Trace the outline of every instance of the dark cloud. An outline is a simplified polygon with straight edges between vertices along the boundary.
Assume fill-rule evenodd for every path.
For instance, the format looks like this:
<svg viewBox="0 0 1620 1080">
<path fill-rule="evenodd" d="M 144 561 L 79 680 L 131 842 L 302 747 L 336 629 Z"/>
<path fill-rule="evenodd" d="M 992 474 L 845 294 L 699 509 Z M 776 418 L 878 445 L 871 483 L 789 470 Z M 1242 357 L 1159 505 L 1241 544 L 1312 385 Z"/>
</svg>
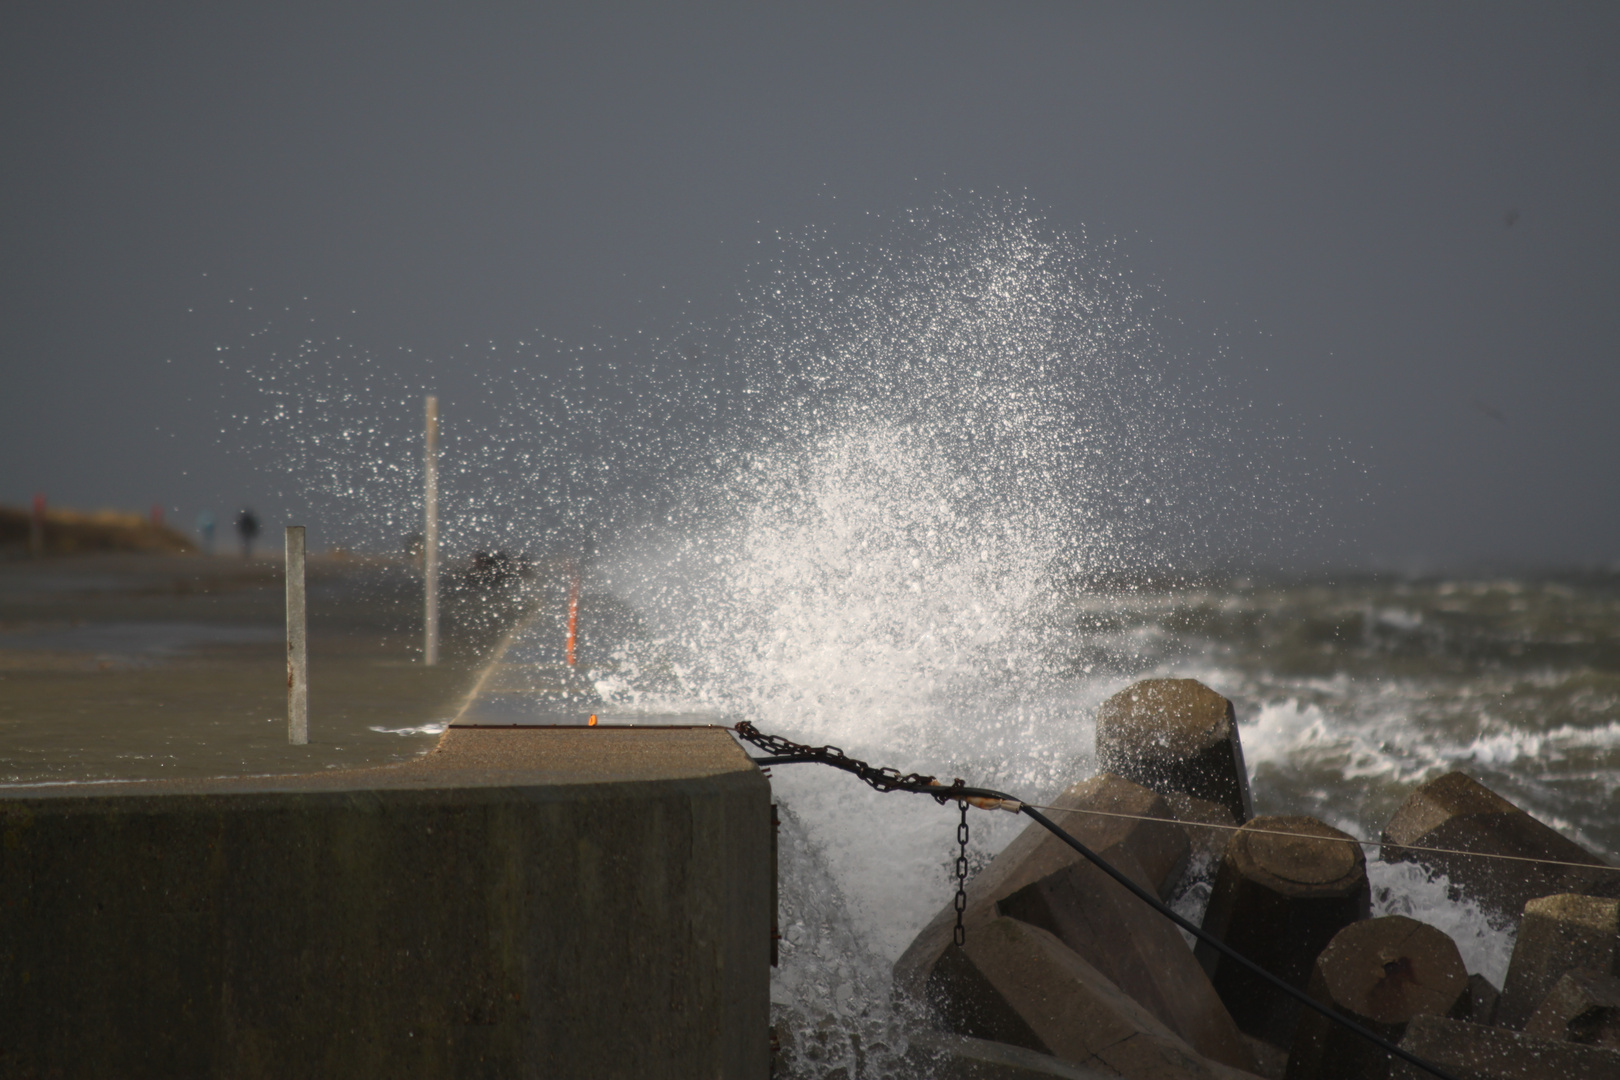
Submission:
<svg viewBox="0 0 1620 1080">
<path fill-rule="evenodd" d="M 635 364 L 645 339 L 730 317 L 752 266 L 808 227 L 861 236 L 875 218 L 985 190 L 1030 199 L 1055 228 L 1109 242 L 1152 302 L 1169 354 L 1215 364 L 1230 408 L 1291 432 L 1300 470 L 1318 475 L 1322 558 L 1390 564 L 1611 561 L 1617 558 L 1620 385 L 1620 202 L 1620 14 L 1603 6 L 1358 5 L 1331 12 L 1264 5 L 900 4 L 446 8 L 427 5 L 172 6 L 157 14 L 111 4 L 48 5 L 9 12 L 0 45 L 4 393 L 0 393 L 0 500 L 18 503 L 40 488 L 64 504 L 168 505 L 181 516 L 256 500 L 271 515 L 309 512 L 298 487 L 260 468 L 265 344 L 309 339 L 327 367 L 352 378 L 362 356 L 385 371 L 375 410 L 408 426 L 420 387 L 436 386 L 451 418 L 484 374 L 519 362 L 549 371 L 616 351 Z"/>
</svg>

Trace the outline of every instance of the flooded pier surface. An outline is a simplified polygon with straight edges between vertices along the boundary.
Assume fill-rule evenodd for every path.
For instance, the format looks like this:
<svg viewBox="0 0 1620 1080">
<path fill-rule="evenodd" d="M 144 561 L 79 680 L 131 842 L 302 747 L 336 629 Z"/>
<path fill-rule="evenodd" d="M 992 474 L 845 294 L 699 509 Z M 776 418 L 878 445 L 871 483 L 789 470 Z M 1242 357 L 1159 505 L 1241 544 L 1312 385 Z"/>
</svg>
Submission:
<svg viewBox="0 0 1620 1080">
<path fill-rule="evenodd" d="M 0 784 L 199 777 L 349 768 L 407 759 L 425 751 L 460 706 L 495 635 L 479 626 L 461 634 L 438 668 L 420 664 L 420 580 L 403 562 L 315 557 L 309 562 L 312 744 L 290 748 L 286 738 L 284 595 L 279 551 L 273 557 L 108 555 L 0 562 Z"/>
</svg>

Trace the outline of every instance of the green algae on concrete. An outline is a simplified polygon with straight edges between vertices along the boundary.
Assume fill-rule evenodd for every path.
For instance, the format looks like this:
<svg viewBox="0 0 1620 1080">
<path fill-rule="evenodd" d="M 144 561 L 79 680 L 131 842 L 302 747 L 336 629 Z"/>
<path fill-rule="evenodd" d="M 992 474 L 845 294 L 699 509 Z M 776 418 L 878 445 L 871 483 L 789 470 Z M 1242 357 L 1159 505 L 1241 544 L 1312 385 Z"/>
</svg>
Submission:
<svg viewBox="0 0 1620 1080">
<path fill-rule="evenodd" d="M 431 755 L 396 766 L 289 776 L 10 788 L 0 803 L 0 1076 L 251 1077 L 766 1076 L 771 873 L 769 784 L 725 730 L 715 728 L 452 729 Z"/>
</svg>

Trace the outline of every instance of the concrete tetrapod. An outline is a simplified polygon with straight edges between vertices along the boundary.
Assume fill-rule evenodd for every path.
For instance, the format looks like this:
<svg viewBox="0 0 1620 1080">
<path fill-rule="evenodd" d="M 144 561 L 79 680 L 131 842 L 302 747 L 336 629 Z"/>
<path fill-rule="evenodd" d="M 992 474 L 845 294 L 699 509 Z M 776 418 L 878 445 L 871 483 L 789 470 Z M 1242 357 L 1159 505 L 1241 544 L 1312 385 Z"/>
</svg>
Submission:
<svg viewBox="0 0 1620 1080">
<path fill-rule="evenodd" d="M 1252 1072 L 1257 1068 L 1253 1053 L 1175 925 L 1150 908 L 1089 861 L 1081 861 L 1030 884 L 996 903 L 999 913 L 1048 930 L 1201 1053 L 1217 1061 Z M 1114 865 L 1132 877 L 1128 854 Z"/>
<path fill-rule="evenodd" d="M 1463 773 L 1454 771 L 1419 786 L 1394 814 L 1383 833 L 1382 857 L 1387 861 L 1417 861 L 1447 875 L 1453 885 L 1501 915 L 1516 921 L 1528 900 L 1557 893 L 1620 896 L 1620 872 L 1609 868 L 1601 859 Z M 1409 850 L 1405 845 L 1591 865 L 1593 869 Z"/>
<path fill-rule="evenodd" d="M 1525 1026 L 1525 1033 L 1533 1037 L 1574 1042 L 1620 1049 L 1620 977 L 1588 969 L 1578 969 L 1566 973 L 1554 986 Z"/>
<path fill-rule="evenodd" d="M 1496 1014 L 1496 1023 L 1513 1028 L 1521 1028 L 1561 977 L 1568 971 L 1586 967 L 1608 975 L 1620 972 L 1620 900 L 1569 894 L 1537 898 L 1527 903 Z"/>
<path fill-rule="evenodd" d="M 1221 862 L 1202 928 L 1279 978 L 1305 990 L 1313 961 L 1342 928 L 1367 916 L 1371 900 L 1363 853 L 1347 835 L 1310 817 L 1265 816 L 1252 819 L 1235 833 Z M 1201 941 L 1195 952 L 1233 1018 L 1244 1031 L 1279 1047 L 1290 1046 L 1301 1005 Z"/>
<path fill-rule="evenodd" d="M 1164 896 L 1180 876 L 1188 855 L 1188 840 L 1183 828 L 1174 824 L 1053 811 L 1052 816 L 1090 848 L 1112 862 L 1128 862 L 1141 876 L 1139 884 Z M 991 863 L 967 882 L 968 920 L 995 917 L 994 902 L 1083 858 L 1039 825 L 1030 824 Z M 1114 775 L 1102 774 L 1073 785 L 1051 803 L 1059 809 L 1085 809 L 1151 817 L 1170 817 L 1169 807 L 1159 795 Z M 954 906 L 946 904 L 918 935 L 894 966 L 896 987 L 901 993 L 920 998 L 935 961 L 952 945 L 955 916 Z"/>
<path fill-rule="evenodd" d="M 919 1074 L 933 1080 L 1108 1080 L 1114 1073 L 1076 1065 L 1020 1046 L 957 1035 L 924 1032 L 908 1037 L 907 1061 Z"/>
<path fill-rule="evenodd" d="M 1470 1007 L 1467 1019 L 1475 1023 L 1490 1025 L 1495 1023 L 1495 1013 L 1501 992 L 1484 976 L 1476 973 L 1469 976 Z"/>
<path fill-rule="evenodd" d="M 1399 1046 L 1439 1067 L 1458 1080 L 1613 1080 L 1620 1075 L 1620 1052 L 1605 1048 L 1538 1039 L 1518 1032 L 1431 1015 L 1414 1016 Z M 1400 1059 L 1391 1065 L 1390 1080 L 1435 1080 L 1431 1075 Z"/>
<path fill-rule="evenodd" d="M 1247 773 L 1232 702 L 1193 679 L 1153 679 L 1141 681 L 1110 697 L 1099 707 L 1096 730 L 1096 750 L 1100 767 L 1162 793 L 1181 792 L 1220 804 L 1241 824 L 1253 814 Z"/>
<path fill-rule="evenodd" d="M 968 884 L 968 906 L 963 919 L 971 942 L 983 924 L 1005 912 L 1051 932 L 1201 1054 L 1241 1068 L 1253 1068 L 1252 1055 L 1175 927 L 1040 826 L 1032 825 Z M 1175 880 L 1186 857 L 1187 839 L 1181 828 L 1173 824 L 1054 812 L 1071 832 L 1138 883 L 1163 894 Z M 985 1029 L 972 1017 L 977 1008 L 976 983 L 936 977 L 936 967 L 953 952 L 954 907 L 947 905 L 914 941 L 895 967 L 897 990 L 928 1002 L 956 1032 L 974 1035 Z M 1168 818 L 1170 811 L 1161 796 L 1126 780 L 1105 774 L 1071 787 L 1055 805 Z"/>
<path fill-rule="evenodd" d="M 1185 823 L 1191 848 L 1191 859 L 1201 865 L 1218 864 L 1239 822 L 1224 805 L 1173 790 L 1164 795 L 1177 819 Z"/>
<path fill-rule="evenodd" d="M 1052 934 L 1013 918 L 997 917 L 974 926 L 963 947 L 948 949 L 933 968 L 930 983 L 949 989 L 946 998 L 961 1008 L 947 1019 L 958 1033 L 1029 1048 L 1080 1065 L 1122 1075 L 1132 1080 L 1207 1080 L 1248 1075 L 1204 1058 Z"/>
<path fill-rule="evenodd" d="M 1470 1009 L 1469 978 L 1455 942 L 1439 929 L 1403 916 L 1389 916 L 1353 923 L 1339 932 L 1315 961 L 1308 987 L 1312 997 L 1394 1043 L 1400 1041 L 1410 1020 L 1417 1015 L 1461 1016 Z M 1286 1074 L 1288 1080 L 1380 1080 L 1388 1074 L 1390 1056 L 1358 1035 L 1309 1010 L 1303 1011 L 1294 1037 Z"/>
</svg>

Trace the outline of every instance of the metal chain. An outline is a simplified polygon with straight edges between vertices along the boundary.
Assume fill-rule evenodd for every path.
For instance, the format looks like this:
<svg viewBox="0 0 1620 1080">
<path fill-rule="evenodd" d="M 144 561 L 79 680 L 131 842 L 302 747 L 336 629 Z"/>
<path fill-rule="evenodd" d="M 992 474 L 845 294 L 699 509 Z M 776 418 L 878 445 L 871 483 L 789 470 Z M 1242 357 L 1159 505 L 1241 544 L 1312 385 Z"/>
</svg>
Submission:
<svg viewBox="0 0 1620 1080">
<path fill-rule="evenodd" d="M 879 792 L 908 791 L 929 794 L 942 804 L 954 796 L 953 790 L 940 785 L 934 776 L 917 773 L 901 774 L 892 767 L 876 767 L 847 755 L 840 748 L 833 746 L 814 747 L 760 732 L 751 722 L 743 721 L 736 724 L 734 729 L 740 737 L 773 755 L 791 757 L 803 761 L 818 761 L 852 773 Z M 955 788 L 963 788 L 963 782 L 958 780 Z"/>
<path fill-rule="evenodd" d="M 967 820 L 967 803 L 963 800 L 960 804 L 961 819 L 957 829 L 957 836 L 960 852 L 956 862 L 957 889 L 954 900 L 956 919 L 954 931 L 954 941 L 956 946 L 961 947 L 965 944 L 965 930 L 963 919 L 967 904 L 965 885 L 968 870 L 967 849 L 969 838 L 969 828 Z"/>
<path fill-rule="evenodd" d="M 964 913 L 967 905 L 965 883 L 968 871 L 967 846 L 969 839 L 967 816 L 969 797 L 978 797 L 982 806 L 984 796 L 996 797 L 1000 794 L 968 788 L 960 777 L 948 788 L 932 776 L 917 773 L 903 774 L 890 767 L 877 767 L 850 757 L 839 748 L 832 746 L 814 747 L 760 732 L 752 723 L 743 721 L 736 724 L 734 729 L 741 738 L 780 759 L 806 762 L 813 761 L 828 764 L 853 774 L 879 792 L 904 791 L 928 794 L 942 805 L 954 797 L 959 801 L 961 820 L 957 829 L 959 853 L 956 863 L 957 890 L 954 900 L 956 915 L 954 942 L 959 947 L 965 943 Z"/>
</svg>

